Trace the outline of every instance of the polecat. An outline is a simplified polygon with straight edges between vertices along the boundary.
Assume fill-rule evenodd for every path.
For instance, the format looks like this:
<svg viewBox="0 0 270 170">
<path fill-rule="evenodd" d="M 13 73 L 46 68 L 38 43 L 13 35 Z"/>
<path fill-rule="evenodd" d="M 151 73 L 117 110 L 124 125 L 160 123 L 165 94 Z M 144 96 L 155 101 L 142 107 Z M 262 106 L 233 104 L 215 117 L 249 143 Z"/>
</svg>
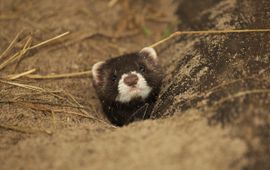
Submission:
<svg viewBox="0 0 270 170">
<path fill-rule="evenodd" d="M 162 82 L 162 72 L 158 62 L 158 58 L 155 50 L 150 47 L 145 47 L 140 52 L 136 52 L 124 55 L 94 64 L 92 68 L 93 81 L 93 85 L 101 102 L 103 110 L 110 121 L 115 125 L 122 126 L 134 121 L 150 118 L 152 109 L 160 91 L 160 87 Z"/>
</svg>

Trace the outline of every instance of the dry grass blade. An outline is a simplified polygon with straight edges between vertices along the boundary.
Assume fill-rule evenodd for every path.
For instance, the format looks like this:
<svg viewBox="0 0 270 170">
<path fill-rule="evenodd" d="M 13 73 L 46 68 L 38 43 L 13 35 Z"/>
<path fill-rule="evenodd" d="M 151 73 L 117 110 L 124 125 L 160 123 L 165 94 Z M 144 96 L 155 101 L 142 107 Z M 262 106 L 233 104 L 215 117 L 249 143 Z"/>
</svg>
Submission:
<svg viewBox="0 0 270 170">
<path fill-rule="evenodd" d="M 172 33 L 169 37 L 163 39 L 149 46 L 149 47 L 153 47 L 153 48 L 169 40 L 174 37 L 176 37 L 180 35 L 185 35 L 202 34 L 212 34 L 229 33 L 242 33 L 259 32 L 270 32 L 270 29 L 244 29 L 242 30 L 215 30 L 199 31 L 180 31 Z"/>
<path fill-rule="evenodd" d="M 30 50 L 36 48 L 37 48 L 44 45 L 49 43 L 53 41 L 61 38 L 69 34 L 70 34 L 70 32 L 66 32 L 57 36 L 47 40 L 35 45 L 30 47 L 28 50 Z"/>
<path fill-rule="evenodd" d="M 7 129 L 7 130 L 11 130 L 23 133 L 32 134 L 32 133 L 36 133 L 40 132 L 48 134 L 52 134 L 52 132 L 48 130 L 44 129 L 45 130 L 39 129 L 32 129 L 20 127 L 15 126 L 11 125 L 8 125 L 0 124 L 0 128 Z"/>
<path fill-rule="evenodd" d="M 35 104 L 47 106 L 63 107 L 67 108 L 80 109 L 84 109 L 84 107 L 69 105 L 65 104 L 61 104 L 49 102 L 39 101 L 24 101 L 8 100 L 0 100 L 0 103 L 5 104 L 19 104 L 26 103 Z"/>
<path fill-rule="evenodd" d="M 32 90 L 39 91 L 47 91 L 45 89 L 35 86 L 23 84 L 14 82 L 7 81 L 3 80 L 0 80 L 1 83 L 3 83 L 16 86 Z"/>
<path fill-rule="evenodd" d="M 20 58 L 27 52 L 30 50 L 34 49 L 47 44 L 69 34 L 69 32 L 66 32 L 57 36 L 42 42 L 33 46 L 31 46 L 32 37 L 29 37 L 24 46 L 23 49 L 16 53 L 10 57 L 5 61 L 1 64 L 0 65 L 0 70 L 1 70 L 7 66 L 7 65 L 12 63 L 16 60 Z"/>
<path fill-rule="evenodd" d="M 34 73 L 36 70 L 37 69 L 32 69 L 27 71 L 14 75 L 9 75 L 5 77 L 2 78 L 9 80 L 14 80 L 27 75 Z"/>
<path fill-rule="evenodd" d="M 30 47 L 32 38 L 30 37 L 29 37 L 26 42 L 22 50 L 16 53 L 12 56 L 10 57 L 1 64 L 0 65 L 0 70 L 1 70 L 7 66 L 9 64 L 13 62 L 19 58 L 23 57 L 21 56 L 23 55 L 27 52 L 29 47 Z"/>
<path fill-rule="evenodd" d="M 116 128 L 116 127 L 100 119 L 90 115 L 87 111 L 77 108 L 83 113 L 79 113 L 75 111 L 62 109 L 55 109 L 52 107 L 50 107 L 38 104 L 38 103 L 20 102 L 2 101 L 3 102 L 9 103 L 20 104 L 22 106 L 36 110 L 43 111 L 48 111 L 48 112 L 68 114 L 78 116 L 85 118 L 92 119 L 92 120 L 100 122 L 110 127 Z M 1 100 L 0 102 L 1 103 Z"/>
<path fill-rule="evenodd" d="M 58 99 L 62 99 L 60 100 L 65 101 L 70 105 L 62 104 L 58 104 L 49 102 L 45 102 L 29 101 L 27 102 L 33 103 L 47 105 L 57 106 L 66 107 L 81 109 L 85 108 L 76 101 L 75 103 L 74 100 L 75 100 L 74 97 L 70 99 L 72 100 L 71 102 L 69 98 L 58 95 L 53 91 L 47 90 L 43 88 L 36 86 L 35 86 L 24 84 L 13 82 L 2 80 L 0 80 L 1 83 L 3 83 L 19 87 L 31 90 L 41 92 L 45 92 L 43 93 L 54 97 Z M 23 102 L 21 101 L 14 101 L 10 100 L 12 101 L 8 101 L 8 103 Z"/>
<path fill-rule="evenodd" d="M 45 102 L 29 101 L 27 102 L 33 103 L 47 105 L 57 106 L 64 107 L 68 107 L 72 108 L 83 109 L 84 107 L 85 106 L 79 105 L 69 100 L 69 99 L 62 96 L 56 94 L 52 91 L 47 90 L 43 88 L 36 86 L 29 85 L 13 82 L 2 80 L 0 80 L 0 82 L 11 85 L 27 89 L 40 92 L 43 92 L 48 95 L 52 96 L 67 102 L 70 105 L 62 104 L 58 104 L 49 102 Z M 10 100 L 12 101 L 7 101 L 4 103 L 9 103 L 24 102 L 22 101 L 16 101 Z"/>
<path fill-rule="evenodd" d="M 12 48 L 15 43 L 22 32 L 19 32 L 12 41 L 4 52 L 0 55 L 0 59 Z"/>
<path fill-rule="evenodd" d="M 78 105 L 77 106 L 83 107 L 75 98 L 74 96 L 67 92 L 63 90 L 63 93 L 67 96 L 74 102 Z"/>
<path fill-rule="evenodd" d="M 21 53 L 20 54 L 14 61 L 17 60 L 18 61 L 16 65 L 16 67 L 17 67 L 24 55 L 25 54 L 29 51 L 28 50 L 32 43 L 32 38 L 30 35 L 29 38 L 28 37 L 25 45 L 23 48 Z"/>
<path fill-rule="evenodd" d="M 32 75 L 30 74 L 25 76 L 25 77 L 33 79 L 54 79 L 65 78 L 76 77 L 84 75 L 91 75 L 91 70 L 87 71 L 79 72 L 72 73 L 58 74 L 40 75 Z"/>
</svg>

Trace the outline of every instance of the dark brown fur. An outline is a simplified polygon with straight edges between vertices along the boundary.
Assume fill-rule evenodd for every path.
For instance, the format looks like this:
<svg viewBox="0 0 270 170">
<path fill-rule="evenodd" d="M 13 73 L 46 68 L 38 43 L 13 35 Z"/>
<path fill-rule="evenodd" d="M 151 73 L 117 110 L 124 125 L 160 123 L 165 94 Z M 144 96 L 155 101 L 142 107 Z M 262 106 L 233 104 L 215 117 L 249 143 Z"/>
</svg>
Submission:
<svg viewBox="0 0 270 170">
<path fill-rule="evenodd" d="M 98 71 L 100 82 L 99 84 L 93 83 L 97 94 L 101 102 L 103 110 L 107 116 L 110 121 L 115 125 L 122 126 L 134 121 L 143 119 L 150 118 L 150 114 L 160 91 L 161 82 L 162 78 L 162 73 L 160 68 L 156 61 L 155 61 L 145 53 L 131 53 L 107 60 L 100 68 Z M 135 71 L 139 73 L 144 77 L 148 84 L 148 86 L 152 87 L 152 90 L 148 97 L 144 100 L 140 98 L 136 98 L 127 103 L 121 103 L 114 100 L 118 94 L 118 84 L 119 80 L 124 73 L 128 73 L 131 71 Z M 144 67 L 144 71 L 140 68 L 143 66 Z"/>
</svg>

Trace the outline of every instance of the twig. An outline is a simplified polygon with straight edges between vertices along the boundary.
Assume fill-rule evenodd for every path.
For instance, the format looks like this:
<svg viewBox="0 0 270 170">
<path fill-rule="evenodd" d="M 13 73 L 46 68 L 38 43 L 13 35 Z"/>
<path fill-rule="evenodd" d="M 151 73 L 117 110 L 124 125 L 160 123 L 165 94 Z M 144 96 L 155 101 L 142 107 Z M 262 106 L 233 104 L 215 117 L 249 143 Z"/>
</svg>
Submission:
<svg viewBox="0 0 270 170">
<path fill-rule="evenodd" d="M 229 33 L 239 33 L 256 32 L 270 32 L 270 29 L 245 29 L 241 30 L 215 30 L 199 31 L 180 31 L 172 33 L 170 36 L 155 43 L 149 46 L 152 47 L 153 47 L 153 48 L 169 40 L 174 37 L 176 37 L 180 35 L 184 35 L 201 34 L 212 34 Z"/>
</svg>

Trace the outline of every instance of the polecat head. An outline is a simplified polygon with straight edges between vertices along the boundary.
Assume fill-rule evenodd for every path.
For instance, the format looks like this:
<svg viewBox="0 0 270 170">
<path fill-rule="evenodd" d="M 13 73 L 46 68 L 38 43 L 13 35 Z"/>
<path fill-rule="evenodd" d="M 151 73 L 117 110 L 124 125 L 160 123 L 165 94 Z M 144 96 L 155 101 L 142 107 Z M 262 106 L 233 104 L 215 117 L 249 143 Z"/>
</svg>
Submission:
<svg viewBox="0 0 270 170">
<path fill-rule="evenodd" d="M 127 103 L 135 99 L 143 100 L 147 98 L 152 91 L 156 90 L 160 86 L 161 82 L 161 73 L 160 68 L 158 64 L 158 60 L 157 55 L 154 49 L 150 47 L 145 47 L 140 52 L 132 53 L 113 58 L 106 61 L 97 63 L 92 67 L 93 83 L 98 95 L 101 100 L 112 101 L 123 103 Z"/>
</svg>

